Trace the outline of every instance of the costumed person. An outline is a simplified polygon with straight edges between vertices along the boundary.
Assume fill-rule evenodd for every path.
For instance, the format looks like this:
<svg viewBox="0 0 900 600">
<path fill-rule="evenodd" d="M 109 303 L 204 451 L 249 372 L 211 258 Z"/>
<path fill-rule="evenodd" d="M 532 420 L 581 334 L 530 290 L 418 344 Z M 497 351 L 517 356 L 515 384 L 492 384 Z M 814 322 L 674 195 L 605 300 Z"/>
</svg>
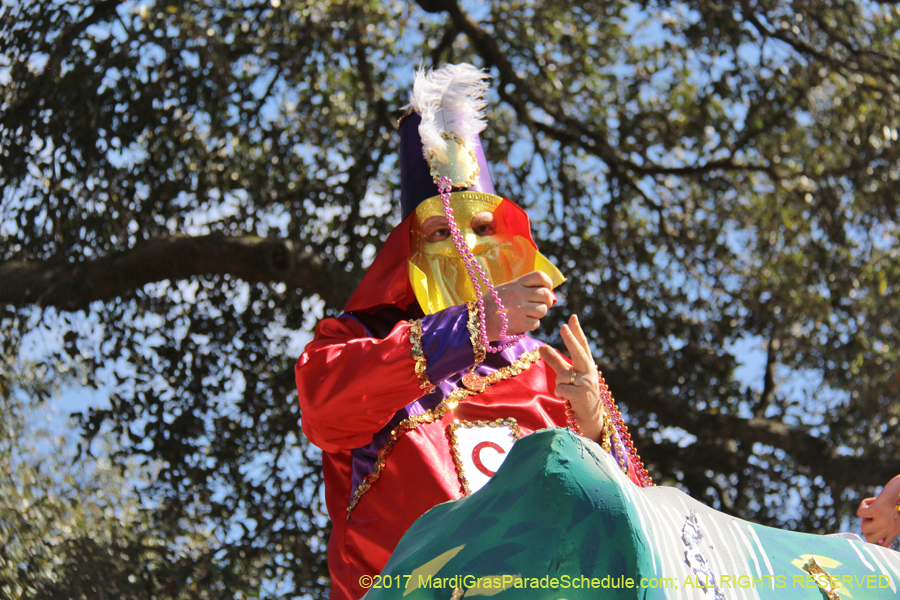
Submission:
<svg viewBox="0 0 900 600">
<path fill-rule="evenodd" d="M 867 498 L 861 501 L 856 515 L 862 519 L 861 530 L 867 541 L 889 548 L 897 537 L 900 536 L 900 474 L 889 481 L 875 498 Z"/>
<path fill-rule="evenodd" d="M 513 202 L 496 195 L 478 135 L 484 128 L 486 74 L 470 65 L 448 65 L 438 70 L 417 72 L 409 109 L 399 125 L 402 221 L 389 236 L 340 317 L 323 320 L 295 366 L 304 432 L 323 452 L 326 503 L 333 526 L 328 551 L 333 600 L 362 597 L 361 576 L 380 573 L 400 539 L 415 520 L 435 505 L 473 493 L 489 480 L 517 439 L 542 428 L 567 426 L 602 444 L 636 485 L 651 485 L 600 374 L 575 316 L 561 328 L 561 336 L 572 358 L 572 365 L 553 349 L 527 336 L 556 300 L 552 290 L 565 279 L 537 250 L 526 213 Z"/>
</svg>

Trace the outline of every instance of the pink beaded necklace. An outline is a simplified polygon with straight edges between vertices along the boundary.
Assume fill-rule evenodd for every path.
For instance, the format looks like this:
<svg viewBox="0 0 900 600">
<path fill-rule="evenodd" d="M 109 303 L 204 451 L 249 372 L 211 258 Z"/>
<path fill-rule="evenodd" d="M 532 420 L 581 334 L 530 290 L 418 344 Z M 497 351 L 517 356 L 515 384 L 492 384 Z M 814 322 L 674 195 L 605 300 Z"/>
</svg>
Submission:
<svg viewBox="0 0 900 600">
<path fill-rule="evenodd" d="M 452 238 L 458 252 L 463 259 L 475 291 L 482 345 L 487 352 L 497 353 L 512 347 L 524 338 L 524 334 L 507 337 L 508 318 L 504 307 L 497 292 L 485 271 L 477 262 L 472 251 L 463 237 L 453 217 L 452 210 L 450 203 L 452 187 L 450 179 L 443 176 L 437 183 L 440 196 L 443 202 L 443 210 L 448 222 Z M 500 346 L 492 346 L 488 339 L 486 328 L 486 320 L 483 296 L 482 285 L 486 288 L 493 297 L 498 309 L 501 321 Z M 470 389 L 483 388 L 483 378 L 474 374 L 477 363 L 471 369 L 469 374 L 463 378 L 464 385 Z"/>
</svg>

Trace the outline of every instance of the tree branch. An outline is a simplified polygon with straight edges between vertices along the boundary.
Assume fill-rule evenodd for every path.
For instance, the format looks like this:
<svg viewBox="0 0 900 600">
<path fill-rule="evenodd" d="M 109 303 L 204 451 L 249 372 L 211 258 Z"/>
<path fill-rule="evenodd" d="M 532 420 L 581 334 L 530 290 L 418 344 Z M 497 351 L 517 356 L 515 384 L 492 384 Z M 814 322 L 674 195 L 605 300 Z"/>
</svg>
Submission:
<svg viewBox="0 0 900 600">
<path fill-rule="evenodd" d="M 777 363 L 777 357 L 780 346 L 780 342 L 772 332 L 768 345 L 767 354 L 767 360 L 764 375 L 764 384 L 762 392 L 753 410 L 754 417 L 762 418 L 774 398 L 775 390 L 775 370 Z"/>
<path fill-rule="evenodd" d="M 107 301 L 154 282 L 180 280 L 198 276 L 230 275 L 251 283 L 264 282 L 281 282 L 320 296 L 329 307 L 340 309 L 347 302 L 356 282 L 352 276 L 311 252 L 300 249 L 295 242 L 254 237 L 227 237 L 220 234 L 202 236 L 165 236 L 144 241 L 127 250 L 73 264 L 50 261 L 9 261 L 0 263 L 0 303 L 20 307 L 31 305 L 51 306 L 65 310 L 78 310 L 95 301 Z"/>
<path fill-rule="evenodd" d="M 440 8 L 449 16 L 455 28 L 467 36 L 470 42 L 487 64 L 497 68 L 500 76 L 499 94 L 501 99 L 511 105 L 522 123 L 558 141 L 579 147 L 603 160 L 610 169 L 611 174 L 619 177 L 639 194 L 643 194 L 632 176 L 662 176 L 667 175 L 692 176 L 720 170 L 728 171 L 773 173 L 769 164 L 744 164 L 732 157 L 716 160 L 710 160 L 698 165 L 675 167 L 665 167 L 655 164 L 637 164 L 617 151 L 602 132 L 568 116 L 539 94 L 539 88 L 523 80 L 517 73 L 510 59 L 503 51 L 495 38 L 484 30 L 465 13 L 456 0 L 424 0 L 417 3 L 429 12 L 439 12 Z M 539 108 L 553 119 L 554 124 L 548 124 L 534 119 L 528 106 L 528 102 Z"/>
</svg>

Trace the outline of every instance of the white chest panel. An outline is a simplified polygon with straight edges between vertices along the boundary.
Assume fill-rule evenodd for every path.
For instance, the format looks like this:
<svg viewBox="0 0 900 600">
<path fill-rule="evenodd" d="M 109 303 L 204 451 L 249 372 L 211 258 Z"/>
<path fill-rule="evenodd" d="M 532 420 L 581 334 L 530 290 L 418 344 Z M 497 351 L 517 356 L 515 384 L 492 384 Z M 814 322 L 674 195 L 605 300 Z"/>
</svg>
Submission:
<svg viewBox="0 0 900 600">
<path fill-rule="evenodd" d="M 448 433 L 452 453 L 463 492 L 468 495 L 483 487 L 504 461 L 513 444 L 520 436 L 518 425 L 513 417 L 494 421 L 456 421 L 449 426 Z"/>
</svg>

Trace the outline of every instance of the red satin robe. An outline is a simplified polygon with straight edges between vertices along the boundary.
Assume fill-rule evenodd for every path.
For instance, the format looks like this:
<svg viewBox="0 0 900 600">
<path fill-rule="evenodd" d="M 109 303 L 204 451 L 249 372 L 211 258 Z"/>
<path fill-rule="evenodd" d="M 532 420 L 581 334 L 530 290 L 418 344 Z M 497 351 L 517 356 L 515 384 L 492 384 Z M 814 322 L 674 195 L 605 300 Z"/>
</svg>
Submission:
<svg viewBox="0 0 900 600">
<path fill-rule="evenodd" d="M 361 481 L 351 483 L 355 449 L 373 443 L 373 432 L 381 431 L 398 412 L 423 395 L 414 370 L 409 321 L 400 320 L 383 340 L 373 337 L 357 320 L 348 317 L 324 320 L 298 363 L 297 378 L 301 399 L 303 428 L 310 440 L 324 450 L 323 465 L 326 487 L 326 504 L 334 525 L 327 553 L 334 600 L 361 597 L 365 591 L 358 583 L 360 576 L 379 574 L 402 536 L 417 518 L 439 503 L 464 496 L 446 430 L 455 421 L 474 422 L 513 418 L 522 436 L 545 427 L 566 426 L 565 402 L 554 396 L 555 374 L 540 358 L 518 374 L 489 386 L 484 392 L 470 396 L 440 418 L 397 436 L 378 479 L 360 496 L 348 519 L 347 508 Z M 540 343 L 526 338 L 516 349 L 487 359 L 494 363 L 481 372 L 488 374 L 491 366 L 506 366 L 515 355 L 537 347 Z M 468 363 L 475 361 L 469 346 Z"/>
</svg>

